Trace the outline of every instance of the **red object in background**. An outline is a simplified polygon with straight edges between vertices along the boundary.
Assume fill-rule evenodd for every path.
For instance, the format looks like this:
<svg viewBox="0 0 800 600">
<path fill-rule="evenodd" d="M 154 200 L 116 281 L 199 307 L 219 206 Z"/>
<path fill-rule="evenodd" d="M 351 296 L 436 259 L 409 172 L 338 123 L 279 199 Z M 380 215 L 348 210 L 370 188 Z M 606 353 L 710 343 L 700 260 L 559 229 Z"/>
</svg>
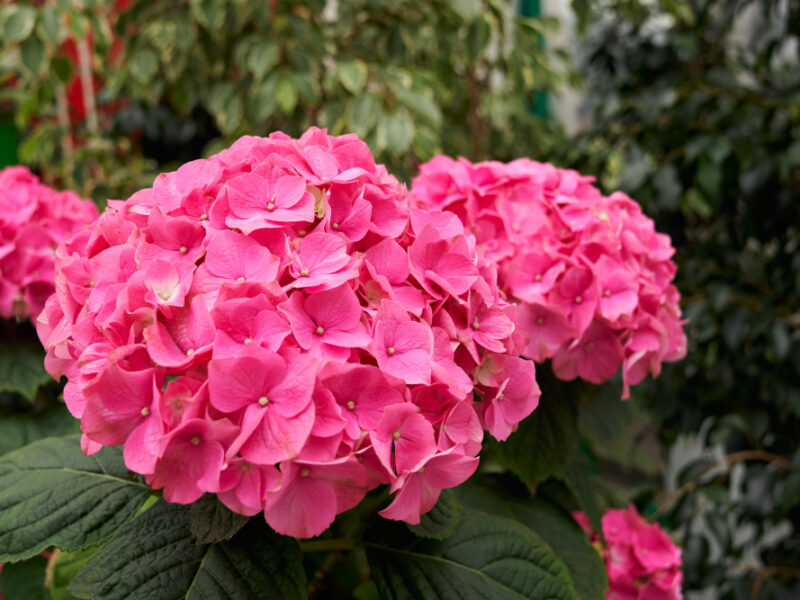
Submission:
<svg viewBox="0 0 800 600">
<path fill-rule="evenodd" d="M 75 124 L 87 119 L 87 106 L 84 94 L 84 85 L 81 79 L 81 68 L 78 47 L 78 41 L 73 38 L 68 38 L 61 45 L 59 50 L 61 54 L 69 59 L 74 68 L 72 76 L 66 87 L 66 93 L 69 110 L 69 124 Z M 124 60 L 124 43 L 112 29 L 112 41 L 107 63 L 111 68 Z M 118 0 L 107 16 L 108 25 L 112 27 L 117 16 L 132 6 L 133 0 Z M 119 99 L 98 107 L 98 112 L 106 116 L 114 114 L 125 104 L 123 99 Z M 92 69 L 92 87 L 95 97 L 102 86 L 103 81 Z M 95 33 L 89 30 L 85 40 L 91 55 L 95 42 Z"/>
</svg>

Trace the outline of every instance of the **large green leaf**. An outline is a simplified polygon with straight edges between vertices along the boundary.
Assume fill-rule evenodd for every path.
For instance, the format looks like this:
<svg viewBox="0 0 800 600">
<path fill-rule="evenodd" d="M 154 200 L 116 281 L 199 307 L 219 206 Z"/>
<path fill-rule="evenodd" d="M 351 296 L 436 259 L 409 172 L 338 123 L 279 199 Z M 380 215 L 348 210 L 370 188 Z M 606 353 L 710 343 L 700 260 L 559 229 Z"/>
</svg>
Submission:
<svg viewBox="0 0 800 600">
<path fill-rule="evenodd" d="M 522 523 L 540 536 L 565 563 L 579 600 L 604 600 L 607 588 L 606 571 L 600 554 L 590 544 L 587 537 L 568 512 L 548 501 L 532 497 L 523 490 L 515 489 L 514 482 L 504 478 L 476 480 L 455 489 L 455 493 L 465 506 L 512 518 Z"/>
<path fill-rule="evenodd" d="M 564 564 L 535 533 L 517 521 L 472 509 L 466 509 L 453 535 L 443 541 L 415 537 L 402 523 L 384 522 L 370 531 L 365 543 L 368 560 L 381 597 L 393 600 L 407 599 L 422 600 L 454 599 L 469 600 L 566 600 L 575 598 L 575 592 Z"/>
<path fill-rule="evenodd" d="M 28 398 L 33 398 L 38 387 L 51 379 L 44 367 L 44 352 L 39 345 L 32 343 L 1 343 L 0 348 L 0 391 L 19 393 Z"/>
<path fill-rule="evenodd" d="M 277 534 L 268 527 L 262 518 L 254 518 L 230 541 L 206 545 L 197 544 L 190 527 L 192 507 L 159 502 L 120 529 L 120 533 L 89 560 L 70 585 L 72 592 L 78 596 L 95 600 L 117 600 L 137 598 L 157 598 L 161 600 L 190 599 L 240 600 L 259 599 L 291 600 L 306 598 L 306 580 L 299 548 L 295 540 Z"/>
<path fill-rule="evenodd" d="M 2 30 L 3 36 L 6 42 L 11 43 L 18 42 L 26 38 L 32 31 L 35 24 L 36 16 L 35 10 L 31 7 L 24 4 L 18 4 L 6 7 L 0 15 L 2 22 Z"/>
<path fill-rule="evenodd" d="M 5 600 L 50 600 L 50 594 L 44 586 L 47 563 L 47 559 L 41 556 L 36 556 L 28 560 L 5 565 L 0 573 L 0 596 Z"/>
<path fill-rule="evenodd" d="M 215 494 L 207 494 L 192 504 L 190 531 L 195 536 L 198 543 L 204 544 L 220 542 L 232 538 L 248 521 L 248 517 L 233 512 L 220 502 Z"/>
<path fill-rule="evenodd" d="M 419 525 L 408 525 L 409 529 L 417 536 L 443 540 L 454 533 L 463 512 L 463 508 L 458 500 L 451 490 L 443 490 L 435 506 L 429 511 L 421 516 Z"/>
<path fill-rule="evenodd" d="M 79 421 L 72 416 L 63 404 L 59 403 L 42 410 L 36 410 L 24 413 L 0 417 L 0 456 L 43 438 L 63 436 L 78 432 Z"/>
<path fill-rule="evenodd" d="M 149 487 L 132 478 L 124 465 L 121 448 L 106 448 L 91 457 L 83 456 L 78 435 L 62 438 L 47 438 L 0 457 L 0 563 L 34 556 L 51 545 L 73 550 L 98 544 L 110 537 L 120 525 L 129 520 L 152 492 Z"/>
<path fill-rule="evenodd" d="M 500 462 L 518 476 L 528 487 L 533 487 L 552 476 L 562 476 L 565 467 L 576 453 L 578 448 L 577 415 L 577 403 L 575 397 L 557 394 L 558 385 L 548 386 L 546 377 L 540 382 L 542 389 L 542 395 L 539 405 L 532 415 L 523 421 L 506 442 L 493 444 Z M 537 377 L 542 370 L 537 368 Z"/>
</svg>

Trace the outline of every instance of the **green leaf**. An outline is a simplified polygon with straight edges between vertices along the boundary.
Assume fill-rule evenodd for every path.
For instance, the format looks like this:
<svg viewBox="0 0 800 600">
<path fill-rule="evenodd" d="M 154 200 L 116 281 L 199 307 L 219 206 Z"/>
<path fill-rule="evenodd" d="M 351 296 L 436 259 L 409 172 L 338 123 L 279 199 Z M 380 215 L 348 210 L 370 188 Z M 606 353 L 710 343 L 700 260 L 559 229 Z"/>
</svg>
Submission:
<svg viewBox="0 0 800 600">
<path fill-rule="evenodd" d="M 51 70 L 62 84 L 68 83 L 72 74 L 72 66 L 70 60 L 63 56 L 57 56 L 52 59 L 50 68 Z"/>
<path fill-rule="evenodd" d="M 276 92 L 276 83 L 274 78 L 269 78 L 254 90 L 249 100 L 248 107 L 252 120 L 257 124 L 262 123 L 272 115 L 277 107 Z"/>
<path fill-rule="evenodd" d="M 349 103 L 346 112 L 346 119 L 348 128 L 357 134 L 363 139 L 376 123 L 379 115 L 382 103 L 381 99 L 377 96 L 373 94 L 367 94 L 356 97 Z"/>
<path fill-rule="evenodd" d="M 44 43 L 35 35 L 27 38 L 23 41 L 20 47 L 20 52 L 23 65 L 34 75 L 38 75 L 44 66 L 46 56 Z"/>
<path fill-rule="evenodd" d="M 30 343 L 0 343 L 0 391 L 19 393 L 30 400 L 34 397 L 39 386 L 52 380 L 44 368 L 44 351 L 38 344 Z"/>
<path fill-rule="evenodd" d="M 191 505 L 191 523 L 190 528 L 198 543 L 205 544 L 216 543 L 230 539 L 247 523 L 249 517 L 235 513 L 222 504 L 214 494 L 207 494 Z"/>
<path fill-rule="evenodd" d="M 258 80 L 261 80 L 268 72 L 272 70 L 277 63 L 280 55 L 279 47 L 273 42 L 266 40 L 262 40 L 254 45 L 249 51 L 247 61 L 248 68 Z"/>
<path fill-rule="evenodd" d="M 44 7 L 40 9 L 39 28 L 45 39 L 54 44 L 60 43 L 62 35 L 62 28 L 59 13 L 52 7 Z"/>
<path fill-rule="evenodd" d="M 132 517 L 147 498 L 151 490 L 148 486 L 131 479 L 124 464 L 121 447 L 106 448 L 88 458 L 81 452 L 79 435 L 62 438 L 47 438 L 0 457 L 0 562 L 12 561 L 36 555 L 50 546 L 73 550 L 85 548 L 102 542 L 112 535 L 120 525 Z"/>
<path fill-rule="evenodd" d="M 408 527 L 416 536 L 444 540 L 454 533 L 462 515 L 464 508 L 450 489 L 442 491 L 435 507 L 420 517 L 420 523 L 416 525 L 408 525 Z"/>
<path fill-rule="evenodd" d="M 382 599 L 446 599 L 457 598 L 463 600 L 571 600 L 576 596 L 564 564 L 535 533 L 520 523 L 507 518 L 467 508 L 454 534 L 444 541 L 414 537 L 402 523 L 385 522 L 369 531 L 364 544 L 374 579 Z"/>
<path fill-rule="evenodd" d="M 421 126 L 415 128 L 415 136 L 413 144 L 413 149 L 417 158 L 423 161 L 429 160 L 439 153 L 441 153 L 441 149 L 439 145 L 439 136 L 428 127 Z"/>
<path fill-rule="evenodd" d="M 225 5 L 224 0 L 191 0 L 191 8 L 198 20 L 207 30 L 212 31 L 217 30 L 223 25 L 225 17 Z"/>
<path fill-rule="evenodd" d="M 406 113 L 398 113 L 391 115 L 387 115 L 379 121 L 377 131 L 379 141 L 378 143 L 379 147 L 385 148 L 391 153 L 395 155 L 403 155 L 409 148 L 413 139 L 414 133 L 414 124 Z"/>
<path fill-rule="evenodd" d="M 72 600 L 76 597 L 68 591 L 68 586 L 80 570 L 91 557 L 97 552 L 98 548 L 94 547 L 89 549 L 73 552 L 61 552 L 50 560 L 55 560 L 55 566 L 53 570 L 53 575 L 51 593 L 53 600 Z"/>
<path fill-rule="evenodd" d="M 110 600 L 138 598 L 241 600 L 254 599 L 294 600 L 306 598 L 306 579 L 299 547 L 294 539 L 278 535 L 268 527 L 262 518 L 255 518 L 230 541 L 198 546 L 190 529 L 192 507 L 160 502 L 121 528 L 119 534 L 89 560 L 70 585 L 72 592 L 78 596 L 95 600 Z"/>
<path fill-rule="evenodd" d="M 2 31 L 5 41 L 9 43 L 15 43 L 21 41 L 29 36 L 33 30 L 36 19 L 36 13 L 33 8 L 21 3 L 5 7 L 3 11 L 2 16 Z"/>
<path fill-rule="evenodd" d="M 37 440 L 47 437 L 55 437 L 78 433 L 79 421 L 72 416 L 63 403 L 58 403 L 41 410 L 33 410 L 29 412 L 0 417 L 0 456 L 27 445 Z"/>
<path fill-rule="evenodd" d="M 598 532 L 602 535 L 602 509 L 598 503 L 591 485 L 587 468 L 578 454 L 566 465 L 562 478 L 567 485 L 582 511 L 586 514 L 590 521 L 594 530 Z"/>
<path fill-rule="evenodd" d="M 599 385 L 586 386 L 591 391 L 579 409 L 578 424 L 581 434 L 588 438 L 594 444 L 606 448 L 622 446 L 625 451 L 629 448 L 628 431 L 629 425 L 633 419 L 633 403 L 621 401 L 621 381 L 617 378 L 609 382 Z"/>
<path fill-rule="evenodd" d="M 486 48 L 491 38 L 491 27 L 486 18 L 481 18 L 475 20 L 471 23 L 467 33 L 466 42 L 470 59 L 477 60 Z"/>
<path fill-rule="evenodd" d="M 366 63 L 361 60 L 352 60 L 340 64 L 338 68 L 339 78 L 343 86 L 353 95 L 358 95 L 363 91 L 367 81 L 368 73 L 368 69 Z"/>
<path fill-rule="evenodd" d="M 143 48 L 135 51 L 130 58 L 130 71 L 133 78 L 141 84 L 146 84 L 154 77 L 158 70 L 159 60 L 155 51 L 149 48 Z"/>
<path fill-rule="evenodd" d="M 564 561 L 575 589 L 577 600 L 604 600 L 607 588 L 606 570 L 601 555 L 590 543 L 586 535 L 568 512 L 545 500 L 531 497 L 523 490 L 515 489 L 513 483 L 502 478 L 484 479 L 472 479 L 465 485 L 455 488 L 455 493 L 465 506 L 517 520 L 539 535 L 555 553 Z"/>
<path fill-rule="evenodd" d="M 277 84 L 276 97 L 280 110 L 286 114 L 291 114 L 294 110 L 296 106 L 298 98 L 298 92 L 290 78 L 285 77 Z"/>
<path fill-rule="evenodd" d="M 402 88 L 397 91 L 397 96 L 400 101 L 413 112 L 429 122 L 433 127 L 438 127 L 442 121 L 442 114 L 438 105 L 430 98 L 425 94 Z"/>
<path fill-rule="evenodd" d="M 0 596 L 6 600 L 50 600 L 51 596 L 44 586 L 47 563 L 47 559 L 41 556 L 36 556 L 28 560 L 4 565 L 0 575 Z"/>
<path fill-rule="evenodd" d="M 478 0 L 448 0 L 448 3 L 452 9 L 462 18 L 466 20 L 470 20 L 478 14 L 480 7 Z"/>
<path fill-rule="evenodd" d="M 557 392 L 559 388 L 552 376 L 540 377 L 546 371 L 541 368 L 536 371 L 542 391 L 542 396 L 536 409 L 504 443 L 492 442 L 501 463 L 518 476 L 527 486 L 532 487 L 552 476 L 562 476 L 565 467 L 577 451 L 577 405 L 575 397 L 565 397 Z"/>
</svg>

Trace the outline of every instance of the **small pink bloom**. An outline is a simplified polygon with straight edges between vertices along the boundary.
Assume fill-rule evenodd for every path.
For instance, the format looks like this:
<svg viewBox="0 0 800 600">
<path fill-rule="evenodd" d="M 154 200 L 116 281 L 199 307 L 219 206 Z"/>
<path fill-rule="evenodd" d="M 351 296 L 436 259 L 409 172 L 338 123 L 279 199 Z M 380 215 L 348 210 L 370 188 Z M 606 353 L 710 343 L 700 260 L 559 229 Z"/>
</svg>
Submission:
<svg viewBox="0 0 800 600">
<path fill-rule="evenodd" d="M 161 366 L 172 368 L 185 367 L 204 353 L 210 351 L 215 335 L 215 328 L 203 297 L 197 295 L 188 307 L 173 312 L 170 318 L 159 320 L 144 330 L 143 334 L 148 347 L 148 351 L 154 362 Z"/>
<path fill-rule="evenodd" d="M 191 419 L 170 433 L 162 441 L 163 449 L 156 471 L 147 478 L 149 484 L 156 489 L 163 488 L 164 498 L 169 502 L 186 504 L 196 501 L 204 492 L 218 492 L 220 472 L 224 463 L 225 449 L 236 434 L 236 428 L 227 420 L 210 421 L 205 419 Z"/>
<path fill-rule="evenodd" d="M 426 291 L 435 297 L 441 297 L 442 292 L 456 296 L 463 294 L 473 285 L 478 278 L 477 268 L 469 257 L 469 250 L 465 237 L 459 236 L 449 239 L 442 238 L 431 225 L 426 225 L 409 248 L 409 256 L 412 274 Z"/>
<path fill-rule="evenodd" d="M 271 465 L 259 465 L 248 462 L 242 459 L 236 459 L 231 461 L 220 475 L 218 496 L 221 502 L 233 511 L 240 514 L 251 516 L 263 511 L 267 495 L 280 489 L 281 481 L 281 475 L 277 468 Z"/>
<path fill-rule="evenodd" d="M 621 316 L 631 316 L 639 302 L 638 291 L 638 286 L 633 274 L 630 273 L 603 255 L 595 266 L 595 272 L 600 292 L 598 309 L 601 316 L 611 322 L 617 321 Z"/>
<path fill-rule="evenodd" d="M 289 223 L 312 222 L 314 217 L 314 198 L 306 189 L 306 182 L 303 177 L 291 174 L 279 165 L 274 166 L 270 165 L 254 172 L 244 173 L 233 178 L 224 185 L 231 214 L 226 217 L 225 223 L 232 228 L 240 228 L 246 235 L 260 228 L 282 227 Z"/>
<path fill-rule="evenodd" d="M 430 383 L 431 375 L 431 360 L 433 345 L 433 337 L 430 327 L 423 323 L 412 321 L 406 312 L 397 305 L 384 300 L 381 310 L 381 316 L 375 325 L 373 340 L 369 350 L 377 361 L 379 367 L 389 374 L 404 380 L 407 384 Z"/>
<path fill-rule="evenodd" d="M 582 267 L 571 267 L 564 274 L 552 293 L 552 302 L 561 309 L 568 322 L 576 332 L 583 333 L 592 321 L 597 304 L 598 297 L 595 280 L 590 270 Z"/>
<path fill-rule="evenodd" d="M 279 307 L 287 316 L 297 343 L 303 348 L 324 359 L 345 361 L 349 355 L 352 348 L 365 348 L 369 343 L 371 338 L 362 320 L 362 308 L 354 292 L 346 284 L 335 288 L 313 293 L 306 297 L 299 291 L 292 292 L 288 301 Z"/>
<path fill-rule="evenodd" d="M 613 376 L 619 368 L 623 359 L 622 349 L 617 338 L 609 327 L 598 323 L 593 323 L 585 332 L 582 337 L 571 344 L 562 346 L 553 358 L 553 370 L 559 378 L 569 380 L 578 377 L 595 384 L 599 384 Z"/>
<path fill-rule="evenodd" d="M 365 468 L 353 457 L 344 457 L 333 462 L 321 463 L 291 461 L 283 463 L 281 467 L 283 480 L 280 490 L 274 494 L 268 496 L 265 517 L 270 526 L 282 534 L 302 538 L 313 537 L 320 534 L 330 525 L 337 514 L 354 506 L 363 498 L 367 490 L 367 477 Z"/>
<path fill-rule="evenodd" d="M 405 521 L 412 524 L 420 524 L 420 515 L 432 509 L 438 500 L 442 489 L 451 488 L 467 480 L 475 471 L 479 462 L 479 458 L 462 455 L 451 450 L 430 456 L 416 467 L 414 471 L 400 476 L 392 486 L 392 490 L 399 490 L 391 504 L 379 512 L 384 518 Z"/>
<path fill-rule="evenodd" d="M 224 231 L 215 234 L 209 243 L 206 258 L 204 265 L 211 275 L 222 279 L 240 283 L 252 281 L 263 281 L 268 282 L 276 279 L 278 271 L 279 259 L 271 254 L 268 250 L 249 237 L 229 231 Z"/>
<path fill-rule="evenodd" d="M 323 233 L 313 233 L 306 236 L 299 241 L 297 250 L 290 250 L 291 261 L 289 272 L 295 279 L 288 287 L 307 288 L 313 288 L 321 290 L 334 288 L 355 277 L 357 273 L 356 261 L 348 254 L 346 242 L 338 235 Z"/>
<path fill-rule="evenodd" d="M 529 415 L 537 407 L 541 393 L 535 378 L 535 368 L 533 362 L 518 358 L 513 357 L 504 359 L 502 369 L 492 378 L 497 390 L 489 399 L 484 401 L 480 406 L 485 428 L 498 440 L 503 441 L 509 436 L 519 422 Z"/>
<path fill-rule="evenodd" d="M 316 373 L 316 361 L 312 356 L 299 355 L 286 360 L 276 353 L 263 349 L 254 349 L 250 354 L 235 358 L 215 359 L 209 363 L 209 392 L 212 406 L 226 414 L 231 414 L 245 408 L 242 429 L 234 446 L 246 460 L 259 464 L 274 464 L 297 455 L 311 432 L 314 419 L 314 407 L 311 399 Z"/>
<path fill-rule="evenodd" d="M 370 432 L 370 438 L 376 454 L 381 462 L 388 471 L 401 475 L 406 472 L 414 469 L 424 460 L 435 453 L 436 449 L 433 427 L 418 411 L 417 406 L 411 403 L 401 403 L 386 407 L 379 421 L 377 430 Z"/>
</svg>

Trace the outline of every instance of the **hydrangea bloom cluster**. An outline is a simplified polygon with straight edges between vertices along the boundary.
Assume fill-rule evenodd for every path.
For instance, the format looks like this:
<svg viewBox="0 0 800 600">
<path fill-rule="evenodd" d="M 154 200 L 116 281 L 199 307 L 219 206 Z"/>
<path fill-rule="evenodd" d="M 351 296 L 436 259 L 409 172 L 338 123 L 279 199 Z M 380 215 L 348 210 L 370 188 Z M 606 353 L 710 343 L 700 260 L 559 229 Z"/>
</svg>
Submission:
<svg viewBox="0 0 800 600">
<path fill-rule="evenodd" d="M 593 178 L 523 158 L 507 164 L 496 162 L 472 163 L 439 155 L 423 166 L 411 189 L 411 205 L 421 208 L 439 208 L 455 212 L 473 234 L 485 255 L 498 265 L 500 288 L 519 304 L 516 324 L 530 337 L 524 354 L 538 362 L 551 358 L 556 376 L 567 380 L 578 377 L 596 384 L 611 378 L 622 365 L 625 398 L 631 385 L 639 382 L 649 373 L 658 376 L 662 362 L 679 360 L 687 352 L 679 305 L 680 295 L 672 282 L 677 267 L 670 259 L 674 252 L 669 236 L 655 232 L 653 221 L 643 214 L 638 204 L 620 191 L 604 197 L 592 183 Z"/>
<path fill-rule="evenodd" d="M 85 224 L 95 221 L 98 217 L 97 209 L 91 201 L 81 199 L 71 191 L 57 191 L 43 184 L 26 167 L 16 166 L 0 170 L 0 317 L 24 319 L 39 314 L 44 307 L 46 300 L 54 292 L 55 264 L 55 248 Z"/>
<path fill-rule="evenodd" d="M 125 463 L 173 502 L 187 503 L 210 491 L 235 512 L 252 515 L 262 511 L 274 530 L 300 538 L 322 533 L 338 513 L 356 505 L 369 489 L 386 482 L 396 494 L 382 516 L 414 523 L 435 504 L 441 490 L 464 482 L 476 468 L 484 428 L 501 440 L 537 406 L 539 394 L 532 363 L 517 356 L 524 345 L 513 325 L 514 307 L 501 300 L 494 269 L 477 255 L 474 238 L 453 213 L 409 209 L 406 189 L 375 162 L 366 145 L 353 135 L 334 137 L 313 128 L 297 140 L 276 132 L 268 138 L 244 137 L 213 158 L 189 163 L 123 202 L 114 200 L 92 230 L 82 232 L 58 249 L 57 292 L 39 318 L 38 333 L 48 351 L 46 365 L 53 376 L 67 375 L 65 399 L 71 412 L 82 421 L 84 452 L 124 443 Z"/>
<path fill-rule="evenodd" d="M 602 518 L 602 528 L 606 543 L 603 554 L 609 581 L 607 600 L 678 600 L 682 598 L 681 587 L 683 576 L 681 569 L 681 551 L 657 524 L 649 524 L 639 515 L 634 506 L 625 509 L 609 509 Z M 598 545 L 602 542 L 597 533 L 593 531 L 588 518 L 582 513 L 575 513 L 575 517 L 592 542 Z"/>
</svg>

